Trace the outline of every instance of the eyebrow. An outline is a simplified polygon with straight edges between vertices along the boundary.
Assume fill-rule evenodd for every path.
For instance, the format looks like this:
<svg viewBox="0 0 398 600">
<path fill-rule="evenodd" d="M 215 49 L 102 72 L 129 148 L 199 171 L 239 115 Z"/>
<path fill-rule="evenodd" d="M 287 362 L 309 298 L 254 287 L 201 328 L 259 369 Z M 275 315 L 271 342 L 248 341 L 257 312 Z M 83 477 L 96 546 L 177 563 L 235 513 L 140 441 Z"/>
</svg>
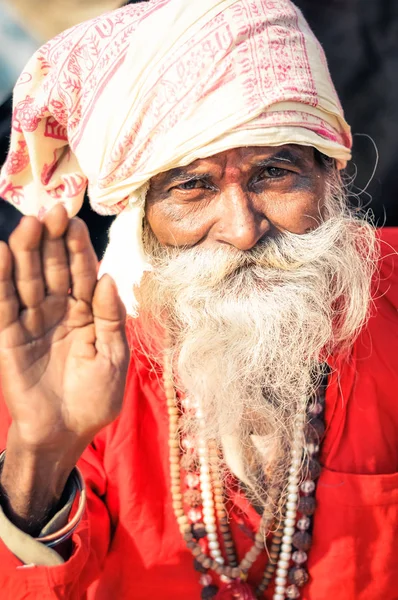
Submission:
<svg viewBox="0 0 398 600">
<path fill-rule="evenodd" d="M 190 171 L 189 167 L 176 167 L 167 172 L 162 182 L 162 185 L 168 185 L 172 183 L 180 182 L 189 179 L 189 180 L 200 179 L 210 179 L 213 175 L 210 173 L 198 173 L 194 171 Z M 252 168 L 264 167 L 274 162 L 285 162 L 294 165 L 298 165 L 302 159 L 302 157 L 287 149 L 283 149 L 268 157 L 254 162 Z"/>
</svg>

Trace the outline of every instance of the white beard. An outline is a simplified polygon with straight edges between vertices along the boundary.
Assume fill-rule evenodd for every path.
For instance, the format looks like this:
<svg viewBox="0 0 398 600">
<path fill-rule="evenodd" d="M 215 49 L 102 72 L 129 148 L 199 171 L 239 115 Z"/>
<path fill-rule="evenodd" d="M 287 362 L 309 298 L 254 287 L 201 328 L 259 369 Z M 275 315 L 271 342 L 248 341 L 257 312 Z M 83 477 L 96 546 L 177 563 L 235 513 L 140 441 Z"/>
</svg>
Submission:
<svg viewBox="0 0 398 600">
<path fill-rule="evenodd" d="M 257 475 L 272 466 L 275 479 L 285 475 L 296 422 L 303 414 L 310 393 L 321 374 L 321 366 L 331 353 L 347 351 L 366 320 L 370 301 L 370 287 L 376 256 L 374 230 L 363 221 L 355 220 L 345 207 L 341 196 L 340 202 L 330 197 L 327 220 L 312 232 L 302 235 L 286 233 L 267 239 L 251 251 L 243 252 L 225 246 L 216 251 L 196 249 L 166 249 L 160 246 L 149 229 L 145 230 L 145 243 L 155 270 L 145 275 L 139 291 L 139 298 L 142 315 L 150 315 L 143 328 L 151 329 L 150 320 L 165 328 L 173 350 L 177 385 L 183 393 L 199 402 L 204 416 L 204 435 L 225 448 L 229 465 L 235 459 L 237 473 L 261 499 L 261 483 Z M 184 430 L 196 435 L 197 421 L 187 414 L 183 423 Z"/>
</svg>

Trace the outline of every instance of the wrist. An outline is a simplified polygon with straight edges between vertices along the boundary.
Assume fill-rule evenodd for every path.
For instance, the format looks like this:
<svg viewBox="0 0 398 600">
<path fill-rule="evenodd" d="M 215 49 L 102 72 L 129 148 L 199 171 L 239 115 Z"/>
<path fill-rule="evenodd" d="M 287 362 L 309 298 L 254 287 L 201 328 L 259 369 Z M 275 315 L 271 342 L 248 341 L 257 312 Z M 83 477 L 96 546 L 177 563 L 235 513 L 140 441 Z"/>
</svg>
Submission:
<svg viewBox="0 0 398 600">
<path fill-rule="evenodd" d="M 59 503 L 68 478 L 78 457 L 72 456 L 67 452 L 52 451 L 41 448 L 27 448 L 16 439 L 10 429 L 6 454 L 2 467 L 0 478 L 0 485 L 2 496 L 2 506 L 7 517 L 19 528 L 32 535 L 37 535 L 41 528 L 53 515 Z"/>
</svg>

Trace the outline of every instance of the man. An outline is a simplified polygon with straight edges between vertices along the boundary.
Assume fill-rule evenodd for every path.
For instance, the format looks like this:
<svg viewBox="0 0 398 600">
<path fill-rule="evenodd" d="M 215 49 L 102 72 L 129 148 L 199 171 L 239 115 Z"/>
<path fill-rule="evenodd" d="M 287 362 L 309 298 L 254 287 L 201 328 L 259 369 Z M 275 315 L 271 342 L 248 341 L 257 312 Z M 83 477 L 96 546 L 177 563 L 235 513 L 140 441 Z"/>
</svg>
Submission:
<svg viewBox="0 0 398 600">
<path fill-rule="evenodd" d="M 0 248 L 0 367 L 4 400 L 1 423 L 3 442 L 0 521 L 2 594 L 8 598 L 253 598 L 358 599 L 395 598 L 398 576 L 395 561 L 397 547 L 398 417 L 394 392 L 397 378 L 397 280 L 395 271 L 396 232 L 376 232 L 348 206 L 340 171 L 349 157 L 350 135 L 329 78 L 323 54 L 297 9 L 288 1 L 205 0 L 190 4 L 177 0 L 158 0 L 114 12 L 63 34 L 38 52 L 22 75 L 14 95 L 14 125 L 10 151 L 0 182 L 1 194 L 29 214 Z M 88 179 L 91 202 L 98 212 L 118 212 L 97 282 L 97 262 L 84 224 L 71 216 L 78 211 Z M 125 305 L 130 316 L 125 329 Z"/>
</svg>

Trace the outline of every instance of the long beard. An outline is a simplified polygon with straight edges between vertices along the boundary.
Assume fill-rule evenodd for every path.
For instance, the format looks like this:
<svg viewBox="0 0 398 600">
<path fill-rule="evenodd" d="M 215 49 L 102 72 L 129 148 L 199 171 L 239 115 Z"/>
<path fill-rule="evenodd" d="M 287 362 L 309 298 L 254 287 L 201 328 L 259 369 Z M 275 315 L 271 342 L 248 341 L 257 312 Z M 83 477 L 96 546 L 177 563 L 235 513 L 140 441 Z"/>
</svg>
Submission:
<svg viewBox="0 0 398 600">
<path fill-rule="evenodd" d="M 333 353 L 347 352 L 367 318 L 371 295 L 370 288 L 377 253 L 374 231 L 366 222 L 355 219 L 345 207 L 342 195 L 338 201 L 335 193 L 326 201 L 325 219 L 315 231 L 302 235 L 283 233 L 266 239 L 252 250 L 244 252 L 228 247 L 215 250 L 193 249 L 166 249 L 159 244 L 147 225 L 145 231 L 145 245 L 154 266 L 153 272 L 146 274 L 138 292 L 144 331 L 158 331 L 159 324 L 165 331 L 173 352 L 177 386 L 182 393 L 199 403 L 203 416 L 201 435 L 213 440 L 223 449 L 228 463 L 261 502 L 264 496 L 263 474 L 273 472 L 273 481 L 284 477 L 297 424 L 302 418 L 308 398 L 322 373 L 322 364 Z M 181 427 L 190 435 L 198 435 L 198 421 L 190 414 L 185 414 Z"/>
</svg>

